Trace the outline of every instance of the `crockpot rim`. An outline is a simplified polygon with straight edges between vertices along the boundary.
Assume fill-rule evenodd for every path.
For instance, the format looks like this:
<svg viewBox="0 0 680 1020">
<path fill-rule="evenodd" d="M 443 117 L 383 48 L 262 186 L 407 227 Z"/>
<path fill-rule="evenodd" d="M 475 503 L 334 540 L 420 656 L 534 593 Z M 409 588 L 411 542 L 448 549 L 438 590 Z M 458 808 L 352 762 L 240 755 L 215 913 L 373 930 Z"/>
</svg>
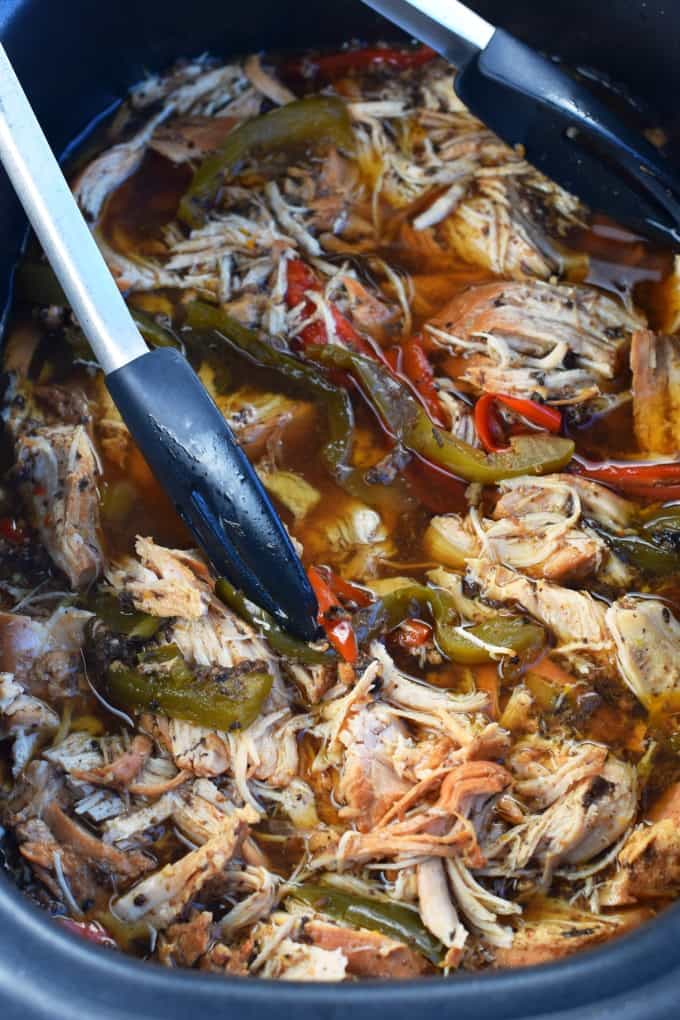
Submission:
<svg viewBox="0 0 680 1020">
<path fill-rule="evenodd" d="M 63 961 L 75 970 L 82 963 L 94 973 L 104 973 L 112 983 L 119 977 L 126 982 L 128 992 L 147 984 L 193 993 L 199 1007 L 204 998 L 226 1002 L 235 993 L 262 1008 L 274 1001 L 303 1008 L 327 1005 L 329 993 L 342 1005 L 393 1004 L 423 1006 L 423 992 L 427 991 L 427 1004 L 456 1006 L 456 989 L 471 994 L 512 998 L 511 1012 L 499 1011 L 499 1018 L 529 1017 L 555 1010 L 554 996 L 560 991 L 590 987 L 587 993 L 577 995 L 574 1001 L 582 1008 L 601 1006 L 611 997 L 668 976 L 677 978 L 680 952 L 673 953 L 673 945 L 680 947 L 680 901 L 633 931 L 596 947 L 552 963 L 509 970 L 455 975 L 446 981 L 429 978 L 408 980 L 368 980 L 350 984 L 293 983 L 198 972 L 190 969 L 167 969 L 155 961 L 143 961 L 111 949 L 106 957 L 102 950 L 68 933 L 48 912 L 32 902 L 0 867 L 0 928 L 5 921 L 16 925 L 18 936 L 26 935 L 27 944 L 52 956 L 47 962 L 48 969 Z M 605 967 L 610 980 L 595 986 Z M 79 141 L 89 134 L 91 121 L 78 136 Z M 528 1000 L 530 1012 L 525 1013 L 518 999 Z M 70 151 L 76 143 L 75 139 L 66 146 Z"/>
</svg>

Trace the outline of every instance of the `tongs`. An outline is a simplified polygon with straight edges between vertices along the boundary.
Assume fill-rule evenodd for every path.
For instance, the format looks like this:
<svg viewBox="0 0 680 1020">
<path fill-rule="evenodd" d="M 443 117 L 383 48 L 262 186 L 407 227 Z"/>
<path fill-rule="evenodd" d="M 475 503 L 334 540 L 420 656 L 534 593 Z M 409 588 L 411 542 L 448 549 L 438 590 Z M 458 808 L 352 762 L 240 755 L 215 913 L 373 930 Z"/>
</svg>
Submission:
<svg viewBox="0 0 680 1020">
<path fill-rule="evenodd" d="M 218 574 L 224 575 L 251 600 L 272 614 L 278 623 L 302 639 L 311 640 L 318 636 L 316 599 L 289 536 L 251 466 L 221 414 L 186 359 L 172 347 L 148 350 L 81 214 L 4 49 L 0 45 L 0 159 L 106 377 L 107 387 L 138 447 Z"/>
<path fill-rule="evenodd" d="M 529 162 L 590 206 L 642 234 L 676 248 L 680 242 L 680 181 L 675 170 L 657 150 L 579 82 L 508 33 L 495 27 L 457 0 L 363 0 L 370 7 L 434 49 L 458 68 L 453 88 L 467 107 L 508 144 L 520 147 Z"/>
</svg>

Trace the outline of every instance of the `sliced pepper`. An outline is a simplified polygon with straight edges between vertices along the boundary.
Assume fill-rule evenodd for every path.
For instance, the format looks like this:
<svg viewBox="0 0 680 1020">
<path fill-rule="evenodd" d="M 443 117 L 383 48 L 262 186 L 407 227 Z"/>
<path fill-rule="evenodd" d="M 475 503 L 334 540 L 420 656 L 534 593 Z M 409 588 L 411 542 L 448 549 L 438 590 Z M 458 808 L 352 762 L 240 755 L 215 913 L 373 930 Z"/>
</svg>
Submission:
<svg viewBox="0 0 680 1020">
<path fill-rule="evenodd" d="M 303 304 L 302 314 L 305 319 L 313 315 L 317 308 L 308 296 L 308 292 L 321 293 L 323 289 L 318 278 L 311 268 L 298 258 L 288 262 L 287 271 L 288 282 L 286 298 L 289 309 Z M 335 330 L 338 337 L 352 348 L 372 357 L 381 356 L 359 334 L 351 323 L 331 301 L 329 306 Z M 328 332 L 325 324 L 321 321 L 314 321 L 305 326 L 300 332 L 299 337 L 305 347 L 315 345 L 328 343 Z"/>
<path fill-rule="evenodd" d="M 214 588 L 218 597 L 239 616 L 261 633 L 272 649 L 283 656 L 308 665 L 322 665 L 336 662 L 335 653 L 315 648 L 293 638 L 278 626 L 274 620 L 266 611 L 252 603 L 225 578 L 219 578 Z"/>
<path fill-rule="evenodd" d="M 307 905 L 312 909 L 351 926 L 380 932 L 398 941 L 412 946 L 436 966 L 441 960 L 446 950 L 423 925 L 417 912 L 400 904 L 344 891 L 329 885 L 306 883 L 291 889 L 291 897 Z"/>
<path fill-rule="evenodd" d="M 12 544 L 17 545 L 22 544 L 28 537 L 28 533 L 17 521 L 14 517 L 0 517 L 0 538 Z"/>
<path fill-rule="evenodd" d="M 318 621 L 325 631 L 329 641 L 343 659 L 351 664 L 357 663 L 358 655 L 358 646 L 351 622 L 344 613 L 343 607 L 328 582 L 317 568 L 311 566 L 308 571 L 308 577 L 318 603 Z"/>
<path fill-rule="evenodd" d="M 416 389 L 432 420 L 439 426 L 446 427 L 447 421 L 447 414 L 438 393 L 434 380 L 434 372 L 422 344 L 420 337 L 413 337 L 402 344 L 403 355 L 401 368 L 408 379 Z"/>
<path fill-rule="evenodd" d="M 432 588 L 414 581 L 394 590 L 354 616 L 353 623 L 357 639 L 362 645 L 383 633 L 392 631 L 407 619 L 429 613 L 433 619 L 435 640 L 442 652 L 452 661 L 468 665 L 475 665 L 490 661 L 492 657 L 486 646 L 510 648 L 516 653 L 525 653 L 541 647 L 545 642 L 545 631 L 537 624 L 527 621 L 520 617 L 498 616 L 468 628 L 460 628 L 458 615 L 452 597 L 444 589 Z"/>
<path fill-rule="evenodd" d="M 312 365 L 275 348 L 260 338 L 256 332 L 246 327 L 216 307 L 202 302 L 193 302 L 186 307 L 186 321 L 188 326 L 197 331 L 209 331 L 231 345 L 257 365 L 273 370 L 306 396 L 311 397 L 322 407 L 327 416 L 328 437 L 321 451 L 321 456 L 327 469 L 338 485 L 355 498 L 378 508 L 384 505 L 393 511 L 400 502 L 405 503 L 406 499 L 397 482 L 389 486 L 367 483 L 361 470 L 355 468 L 350 464 L 354 439 L 354 413 L 349 394 L 343 389 L 335 385 Z"/>
<path fill-rule="evenodd" d="M 562 426 L 562 416 L 560 411 L 536 401 L 501 394 L 485 393 L 476 402 L 474 412 L 474 423 L 479 438 L 487 451 L 496 452 L 507 447 L 501 424 L 496 413 L 496 405 L 500 403 L 532 424 L 551 433 L 560 433 Z"/>
<path fill-rule="evenodd" d="M 414 618 L 403 621 L 398 630 L 398 639 L 400 644 L 405 648 L 410 649 L 422 647 L 429 641 L 432 635 L 432 627 L 423 621 Z"/>
<path fill-rule="evenodd" d="M 14 279 L 14 293 L 18 300 L 44 307 L 52 305 L 67 306 L 69 303 L 54 272 L 48 263 L 24 260 L 17 267 Z M 130 307 L 130 313 L 144 338 L 152 347 L 170 347 L 181 348 L 181 344 L 172 331 L 162 326 L 151 316 L 137 308 Z M 80 346 L 89 347 L 82 331 L 73 327 L 68 328 Z"/>
<path fill-rule="evenodd" d="M 168 645 L 140 655 L 138 668 L 132 667 L 118 661 L 111 664 L 106 673 L 107 692 L 113 701 L 128 709 L 143 708 L 219 730 L 228 730 L 235 727 L 246 728 L 256 719 L 271 689 L 273 677 L 263 668 L 241 672 L 237 669 L 229 670 L 194 671 L 189 668 L 176 645 Z M 162 668 L 152 669 L 155 662 Z"/>
<path fill-rule="evenodd" d="M 214 205 L 222 185 L 248 157 L 270 153 L 307 144 L 334 144 L 346 150 L 352 148 L 354 140 L 347 106 L 340 98 L 329 96 L 312 96 L 285 105 L 248 121 L 229 133 L 220 148 L 200 165 L 179 205 L 179 218 L 193 228 L 199 227 L 205 222 L 207 210 Z"/>
<path fill-rule="evenodd" d="M 513 437 L 509 449 L 488 455 L 434 425 L 422 407 L 402 384 L 377 363 L 345 349 L 330 345 L 306 349 L 306 356 L 328 367 L 341 368 L 352 373 L 361 386 L 374 409 L 394 436 L 404 447 L 460 477 L 472 482 L 491 483 L 525 474 L 542 474 L 560 470 L 571 460 L 575 443 L 561 437 L 539 433 Z"/>
<path fill-rule="evenodd" d="M 201 331 L 213 331 L 235 346 L 260 366 L 273 370 L 324 405 L 327 410 L 329 438 L 322 451 L 322 456 L 331 473 L 337 475 L 347 469 L 353 445 L 354 414 L 350 398 L 345 391 L 334 385 L 312 366 L 290 355 L 276 349 L 260 338 L 256 332 L 246 327 L 216 307 L 202 302 L 191 302 L 186 309 L 186 323 L 193 329 Z"/>
<path fill-rule="evenodd" d="M 630 495 L 660 502 L 680 498 L 680 461 L 615 461 L 593 462 L 577 455 L 573 461 L 572 470 L 585 477 L 608 484 Z"/>
<path fill-rule="evenodd" d="M 669 507 L 652 514 L 643 514 L 635 530 L 618 533 L 613 533 L 594 520 L 588 522 L 591 528 L 601 535 L 614 552 L 625 562 L 629 563 L 643 573 L 658 577 L 668 575 L 680 571 L 680 507 Z"/>
<path fill-rule="evenodd" d="M 134 610 L 125 610 L 116 595 L 111 592 L 99 590 L 88 595 L 84 601 L 84 607 L 94 613 L 106 626 L 109 631 L 129 637 L 147 640 L 155 635 L 161 626 L 165 624 L 165 619 Z"/>
<path fill-rule="evenodd" d="M 323 55 L 313 58 L 305 57 L 284 65 L 283 70 L 286 74 L 305 77 L 320 76 L 329 79 L 343 75 L 355 70 L 363 70 L 386 65 L 403 70 L 421 66 L 429 62 L 438 55 L 430 46 L 422 45 L 416 48 L 400 50 L 386 47 L 371 47 L 361 48 Z"/>
</svg>

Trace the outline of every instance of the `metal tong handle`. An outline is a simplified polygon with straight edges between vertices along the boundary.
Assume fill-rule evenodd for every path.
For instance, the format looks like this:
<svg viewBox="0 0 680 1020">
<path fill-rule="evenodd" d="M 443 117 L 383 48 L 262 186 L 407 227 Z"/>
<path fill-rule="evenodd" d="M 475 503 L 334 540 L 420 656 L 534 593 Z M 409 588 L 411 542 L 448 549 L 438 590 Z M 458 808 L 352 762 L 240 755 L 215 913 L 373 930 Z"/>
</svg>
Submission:
<svg viewBox="0 0 680 1020">
<path fill-rule="evenodd" d="M 0 43 L 0 158 L 72 308 L 90 343 L 106 375 L 149 351 L 139 332 L 84 219 L 14 70 L 4 47 Z"/>
</svg>

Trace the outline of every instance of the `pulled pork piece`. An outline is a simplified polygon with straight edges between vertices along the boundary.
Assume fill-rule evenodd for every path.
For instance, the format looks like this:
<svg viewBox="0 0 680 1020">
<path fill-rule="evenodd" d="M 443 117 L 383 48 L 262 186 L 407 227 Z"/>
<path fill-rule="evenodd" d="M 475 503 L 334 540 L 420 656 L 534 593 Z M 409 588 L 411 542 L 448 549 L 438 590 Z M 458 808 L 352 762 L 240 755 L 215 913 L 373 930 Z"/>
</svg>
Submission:
<svg viewBox="0 0 680 1020">
<path fill-rule="evenodd" d="M 680 451 L 680 336 L 655 335 L 650 329 L 640 329 L 633 334 L 630 359 L 632 374 L 634 425 L 635 435 L 640 449 L 648 453 L 673 454 Z"/>
<path fill-rule="evenodd" d="M 247 809 L 224 819 L 219 831 L 202 846 L 150 876 L 114 902 L 112 908 L 115 915 L 125 922 L 132 923 L 142 920 L 159 929 L 167 928 L 210 880 L 221 875 L 226 865 L 238 852 L 244 839 L 248 833 L 248 822 L 258 818 Z"/>
<path fill-rule="evenodd" d="M 347 973 L 359 977 L 402 979 L 420 976 L 432 969 L 421 955 L 406 945 L 378 932 L 361 929 L 352 929 L 319 919 L 311 919 L 304 924 L 303 935 L 314 945 L 328 951 L 341 950 L 346 959 Z"/>
<path fill-rule="evenodd" d="M 306 554 L 311 562 L 326 562 L 344 576 L 360 581 L 374 577 L 379 572 L 382 561 L 391 559 L 396 553 L 395 545 L 381 517 L 374 509 L 349 497 L 341 497 L 329 505 L 322 504 L 314 515 L 312 523 L 306 526 L 304 536 Z"/>
<path fill-rule="evenodd" d="M 186 117 L 173 119 L 168 123 L 162 123 L 156 128 L 148 146 L 175 164 L 190 163 L 203 158 L 220 147 L 226 137 L 239 122 L 238 118 L 224 116 L 217 118 L 201 116 Z"/>
<path fill-rule="evenodd" d="M 629 931 L 645 921 L 651 916 L 650 912 L 639 910 L 626 911 L 619 914 L 604 915 L 575 912 L 573 918 L 569 917 L 570 912 L 567 908 L 563 917 L 558 916 L 524 923 L 516 930 L 511 947 L 497 949 L 495 953 L 496 967 L 520 967 L 552 962 L 584 949 L 589 948 Z"/>
<path fill-rule="evenodd" d="M 107 579 L 117 592 L 124 592 L 131 600 L 136 609 L 154 616 L 165 617 L 181 617 L 187 620 L 196 620 L 205 614 L 211 597 L 210 578 L 209 572 L 203 561 L 197 555 L 183 551 L 167 549 L 158 545 L 150 538 L 138 537 L 135 544 L 138 559 L 129 556 L 119 564 L 111 567 L 107 572 Z"/>
<path fill-rule="evenodd" d="M 127 853 L 104 843 L 79 825 L 63 811 L 57 802 L 51 801 L 42 807 L 42 818 L 32 817 L 16 827 L 20 853 L 31 865 L 39 878 L 57 898 L 62 898 L 69 909 L 79 910 L 88 909 L 96 903 L 104 905 L 111 893 L 128 885 L 153 866 L 152 861 L 142 853 L 134 852 Z"/>
<path fill-rule="evenodd" d="M 393 803 L 405 793 L 410 786 L 396 772 L 392 763 L 395 746 L 407 736 L 405 726 L 384 706 L 377 704 L 367 704 L 350 714 L 338 738 L 346 747 L 341 771 L 337 787 L 337 795 L 347 806 L 340 809 L 339 816 L 354 821 L 360 831 L 370 831 Z"/>
<path fill-rule="evenodd" d="M 48 618 L 38 619 L 20 614 L 0 613 L 0 670 L 13 673 L 17 682 L 21 682 L 33 695 L 48 699 L 75 693 L 82 668 L 81 650 L 84 640 L 85 627 L 93 613 L 67 606 L 57 608 Z"/>
<path fill-rule="evenodd" d="M 213 940 L 211 931 L 213 920 L 212 914 L 207 911 L 195 911 L 193 917 L 188 921 L 171 925 L 159 938 L 158 955 L 160 962 L 169 967 L 193 967 L 200 958 L 207 953 Z"/>
<path fill-rule="evenodd" d="M 8 673 L 0 673 L 0 739 L 12 738 L 13 742 L 12 752 L 13 758 L 12 774 L 16 777 L 30 760 L 37 746 L 50 734 L 58 728 L 59 718 L 50 707 L 38 699 L 26 694 L 25 689 Z"/>
<path fill-rule="evenodd" d="M 466 359 L 462 378 L 483 390 L 531 397 L 536 395 L 560 403 L 584 400 L 599 393 L 598 378 L 611 379 L 624 367 L 633 331 L 642 324 L 640 319 L 600 292 L 586 287 L 558 286 L 542 282 L 524 283 L 497 282 L 470 288 L 453 299 L 426 327 L 433 337 L 448 346 L 459 349 Z"/>
<path fill-rule="evenodd" d="M 557 652 L 563 655 L 577 653 L 591 662 L 610 664 L 613 651 L 613 642 L 605 622 L 605 607 L 586 592 L 567 589 L 543 580 L 532 580 L 503 566 L 476 559 L 468 562 L 467 578 L 472 584 L 478 586 L 484 598 L 492 602 L 517 605 L 551 630 L 558 640 Z M 573 665 L 581 666 L 576 656 L 571 660 Z"/>
<path fill-rule="evenodd" d="M 99 498 L 97 486 L 100 468 L 96 452 L 85 427 L 81 425 L 44 426 L 20 435 L 16 443 L 16 458 L 22 481 L 22 492 L 31 511 L 32 519 L 53 561 L 67 576 L 73 589 L 90 586 L 102 570 L 103 558 L 99 535 Z"/>
<path fill-rule="evenodd" d="M 417 863 L 417 890 L 419 910 L 424 925 L 447 949 L 445 964 L 449 967 L 455 967 L 459 964 L 468 934 L 465 928 L 460 922 L 456 908 L 453 903 L 444 865 L 441 859 L 433 857 Z"/>
<path fill-rule="evenodd" d="M 76 779 L 97 786 L 105 786 L 121 790 L 127 789 L 141 770 L 146 761 L 151 755 L 153 748 L 153 743 L 147 736 L 140 734 L 134 737 L 129 748 L 113 760 L 100 766 L 89 769 L 73 770 L 72 774 Z"/>
<path fill-rule="evenodd" d="M 574 583 L 598 572 L 609 553 L 603 540 L 578 526 L 580 508 L 578 504 L 566 514 L 559 511 L 526 508 L 525 513 L 507 515 L 497 506 L 491 519 L 481 518 L 476 508 L 472 508 L 465 517 L 455 514 L 433 517 L 424 536 L 425 548 L 432 558 L 447 566 L 463 569 L 469 559 L 484 558 L 493 563 L 501 563 L 530 577 L 566 583 Z"/>
<path fill-rule="evenodd" d="M 251 460 L 260 460 L 270 449 L 274 449 L 284 442 L 294 446 L 301 442 L 314 426 L 316 412 L 313 404 L 300 400 L 294 400 L 284 395 L 273 393 L 263 393 L 260 389 L 245 387 L 227 394 L 221 394 L 208 385 L 217 405 L 246 453 Z M 201 377 L 205 382 L 206 372 L 201 368 Z"/>
<path fill-rule="evenodd" d="M 132 174 L 140 165 L 150 140 L 157 126 L 165 120 L 172 111 L 172 106 L 166 106 L 157 113 L 131 138 L 106 150 L 86 166 L 73 184 L 73 193 L 86 219 L 93 224 L 97 222 L 107 197 Z"/>
<path fill-rule="evenodd" d="M 665 604 L 657 600 L 624 596 L 608 608 L 606 615 L 606 622 L 615 641 L 620 672 L 625 682 L 642 704 L 649 709 L 680 688 L 680 623 Z"/>
<path fill-rule="evenodd" d="M 637 786 L 635 768 L 621 762 L 603 748 L 593 747 L 593 753 L 577 754 L 553 775 L 553 783 L 549 784 L 547 776 L 539 780 L 540 786 L 534 780 L 524 784 L 529 798 L 539 796 L 534 802 L 539 806 L 549 805 L 542 813 L 531 815 L 509 830 L 492 845 L 483 848 L 488 860 L 504 860 L 508 871 L 524 868 L 532 861 L 542 866 L 542 883 L 547 886 L 559 864 L 579 864 L 590 860 L 621 837 L 634 819 L 637 806 Z M 519 783 L 517 788 L 520 792 L 524 785 Z"/>
<path fill-rule="evenodd" d="M 649 826 L 641 826 L 634 831 L 624 845 L 617 858 L 617 873 L 600 891 L 600 902 L 605 906 L 619 906 L 649 900 L 667 900 L 680 895 L 680 827 L 676 819 L 665 818 Z"/>
<path fill-rule="evenodd" d="M 343 864 L 362 865 L 370 861 L 415 856 L 444 858 L 465 855 L 479 867 L 483 862 L 473 826 L 467 820 L 472 809 L 510 784 L 512 778 L 502 766 L 488 762 L 467 762 L 450 770 L 442 770 L 429 779 L 424 780 L 404 795 L 370 832 L 346 831 L 333 849 L 324 852 L 312 862 L 313 867 L 337 867 Z M 424 797 L 437 786 L 441 787 L 437 799 L 429 804 Z M 407 814 L 408 808 L 417 806 L 417 810 Z"/>
<path fill-rule="evenodd" d="M 561 260 L 543 225 L 530 208 L 529 193 L 523 193 L 509 177 L 500 175 L 478 177 L 464 200 L 457 204 L 454 212 L 442 224 L 442 234 L 458 256 L 468 262 L 479 265 L 498 275 L 509 276 L 517 279 L 534 278 L 547 279 L 561 270 Z M 541 194 L 541 198 L 545 203 L 545 195 Z"/>
<path fill-rule="evenodd" d="M 230 756 L 225 735 L 183 720 L 169 718 L 162 716 L 155 717 L 145 713 L 140 720 L 140 725 L 163 747 L 170 753 L 177 768 L 197 776 L 212 777 L 223 774 L 229 768 Z"/>
</svg>

